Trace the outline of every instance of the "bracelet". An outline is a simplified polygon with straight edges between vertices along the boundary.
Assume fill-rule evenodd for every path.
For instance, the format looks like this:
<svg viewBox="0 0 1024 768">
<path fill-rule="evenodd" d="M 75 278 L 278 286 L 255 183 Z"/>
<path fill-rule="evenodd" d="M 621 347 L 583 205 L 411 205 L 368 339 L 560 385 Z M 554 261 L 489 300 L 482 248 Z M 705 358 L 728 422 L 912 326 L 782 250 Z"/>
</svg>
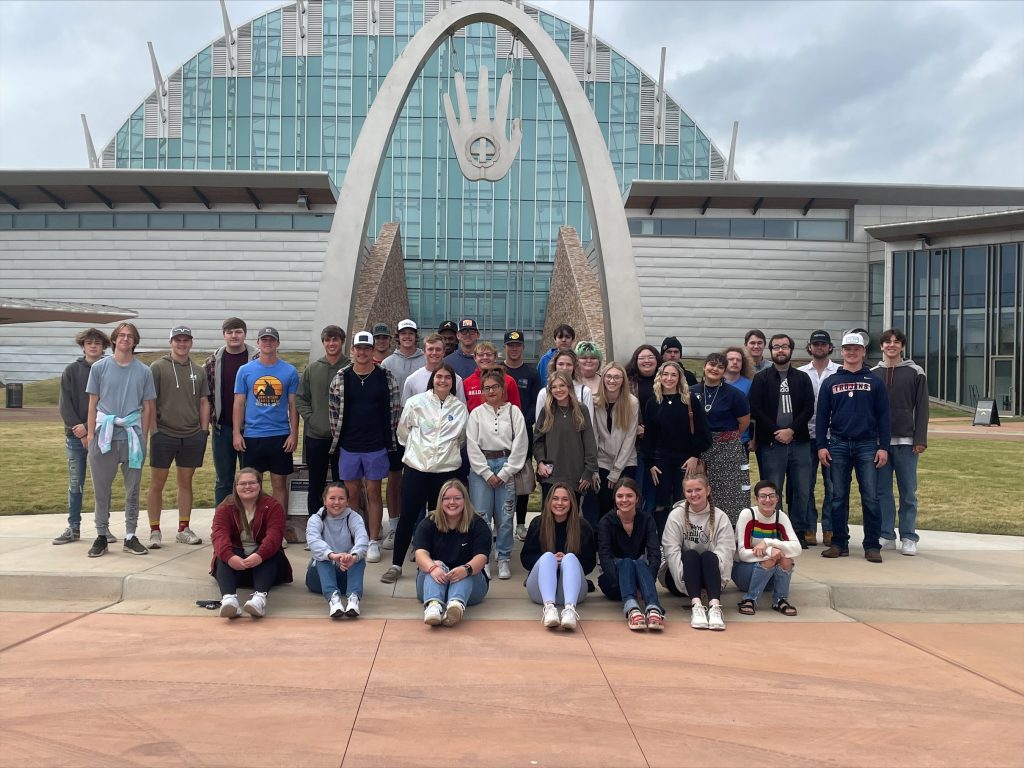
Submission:
<svg viewBox="0 0 1024 768">
<path fill-rule="evenodd" d="M 427 573 L 428 575 L 432 573 L 434 569 L 435 571 L 439 566 L 435 563 L 428 569 Z"/>
</svg>

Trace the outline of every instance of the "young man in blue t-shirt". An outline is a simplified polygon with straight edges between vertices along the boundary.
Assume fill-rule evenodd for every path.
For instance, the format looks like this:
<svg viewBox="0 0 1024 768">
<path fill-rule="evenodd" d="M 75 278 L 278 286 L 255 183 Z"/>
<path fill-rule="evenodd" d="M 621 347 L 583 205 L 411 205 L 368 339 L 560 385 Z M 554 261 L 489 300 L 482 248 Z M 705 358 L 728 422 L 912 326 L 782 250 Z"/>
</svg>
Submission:
<svg viewBox="0 0 1024 768">
<path fill-rule="evenodd" d="M 244 452 L 243 466 L 251 467 L 262 473 L 267 471 L 271 473 L 272 495 L 287 510 L 287 478 L 293 471 L 293 453 L 297 447 L 298 421 L 296 395 L 299 384 L 299 376 L 295 367 L 279 359 L 277 354 L 280 342 L 279 332 L 271 326 L 259 330 L 258 341 L 259 356 L 239 369 L 235 379 L 233 423 L 233 446 L 236 451 Z"/>
</svg>

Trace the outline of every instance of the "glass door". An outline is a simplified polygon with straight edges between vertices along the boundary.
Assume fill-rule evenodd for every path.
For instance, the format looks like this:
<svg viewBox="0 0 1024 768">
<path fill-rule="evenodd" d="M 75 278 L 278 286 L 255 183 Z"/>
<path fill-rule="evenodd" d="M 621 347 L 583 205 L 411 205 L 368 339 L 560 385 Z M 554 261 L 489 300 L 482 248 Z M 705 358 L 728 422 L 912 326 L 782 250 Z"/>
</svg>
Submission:
<svg viewBox="0 0 1024 768">
<path fill-rule="evenodd" d="M 994 397 L 1001 416 L 1014 415 L 1014 369 L 1012 357 L 992 357 L 992 388 Z"/>
</svg>

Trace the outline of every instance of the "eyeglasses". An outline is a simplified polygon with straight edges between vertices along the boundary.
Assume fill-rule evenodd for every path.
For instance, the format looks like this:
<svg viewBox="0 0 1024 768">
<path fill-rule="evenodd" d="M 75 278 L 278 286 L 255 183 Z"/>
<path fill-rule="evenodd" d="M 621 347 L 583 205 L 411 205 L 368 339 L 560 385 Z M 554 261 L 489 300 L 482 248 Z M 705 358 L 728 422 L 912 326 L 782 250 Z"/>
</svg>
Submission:
<svg viewBox="0 0 1024 768">
<path fill-rule="evenodd" d="M 442 502 L 450 502 L 463 501 L 462 496 L 447 496 L 442 498 Z"/>
<path fill-rule="evenodd" d="M 486 393 L 491 393 L 502 390 L 502 385 L 488 385 L 482 387 L 482 391 Z"/>
<path fill-rule="evenodd" d="M 606 374 L 604 378 L 607 381 L 622 381 L 624 377 L 620 374 Z"/>
<path fill-rule="evenodd" d="M 759 493 L 756 497 L 760 500 L 764 500 L 766 501 L 779 498 L 776 493 Z"/>
<path fill-rule="evenodd" d="M 790 350 L 792 347 L 789 345 L 772 345 L 771 350 L 775 351 Z"/>
<path fill-rule="evenodd" d="M 656 357 L 649 355 L 641 356 L 637 358 L 638 362 L 656 362 Z"/>
<path fill-rule="evenodd" d="M 257 486 L 261 483 L 257 481 L 238 481 L 237 486 L 242 487 L 253 486 Z"/>
</svg>

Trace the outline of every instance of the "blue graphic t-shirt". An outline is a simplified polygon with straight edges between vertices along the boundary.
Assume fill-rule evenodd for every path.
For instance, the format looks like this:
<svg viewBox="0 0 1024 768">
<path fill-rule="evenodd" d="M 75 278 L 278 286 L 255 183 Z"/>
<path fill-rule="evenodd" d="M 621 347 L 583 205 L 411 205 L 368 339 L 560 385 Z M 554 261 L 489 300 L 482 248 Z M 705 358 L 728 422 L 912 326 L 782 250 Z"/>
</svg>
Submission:
<svg viewBox="0 0 1024 768">
<path fill-rule="evenodd" d="M 299 376 L 295 367 L 281 359 L 271 366 L 266 366 L 257 359 L 242 366 L 236 375 L 234 393 L 246 395 L 245 420 L 243 432 L 246 437 L 266 437 L 290 434 L 288 402 L 289 396 L 296 394 L 299 384 Z"/>
</svg>

